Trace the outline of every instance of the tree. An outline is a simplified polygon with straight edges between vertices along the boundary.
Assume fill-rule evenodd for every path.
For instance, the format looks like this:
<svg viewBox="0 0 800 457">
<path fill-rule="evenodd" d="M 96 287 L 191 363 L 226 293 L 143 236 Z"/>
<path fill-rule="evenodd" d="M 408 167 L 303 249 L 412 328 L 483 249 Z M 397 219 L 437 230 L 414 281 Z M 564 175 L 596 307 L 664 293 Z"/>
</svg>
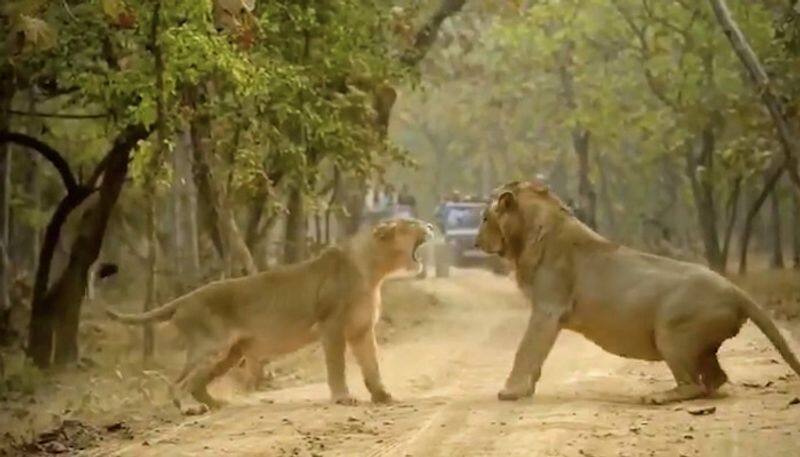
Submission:
<svg viewBox="0 0 800 457">
<path fill-rule="evenodd" d="M 757 56 L 751 47 L 742 31 L 734 19 L 725 1 L 721 0 L 709 0 L 715 15 L 732 48 L 743 65 L 769 113 L 776 128 L 785 158 L 787 172 L 797 194 L 800 194 L 800 175 L 798 171 L 797 157 L 800 152 L 800 138 L 793 123 L 787 119 L 787 111 L 780 97 L 774 92 L 767 74 Z"/>
</svg>

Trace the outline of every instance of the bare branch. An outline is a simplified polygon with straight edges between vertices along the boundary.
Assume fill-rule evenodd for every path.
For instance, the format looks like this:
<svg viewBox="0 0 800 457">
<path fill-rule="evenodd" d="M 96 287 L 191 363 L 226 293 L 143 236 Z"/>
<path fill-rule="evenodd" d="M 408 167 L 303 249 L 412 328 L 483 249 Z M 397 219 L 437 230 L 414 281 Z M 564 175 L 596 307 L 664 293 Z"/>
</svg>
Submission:
<svg viewBox="0 0 800 457">
<path fill-rule="evenodd" d="M 77 192 L 79 185 L 68 163 L 61 153 L 47 144 L 35 138 L 25 134 L 9 132 L 0 132 L 0 144 L 8 142 L 17 144 L 32 149 L 36 151 L 56 168 L 68 193 Z"/>
<path fill-rule="evenodd" d="M 800 196 L 800 176 L 797 169 L 797 156 L 800 152 L 800 147 L 797 129 L 788 121 L 784 104 L 780 98 L 774 91 L 768 76 L 759 59 L 749 44 L 746 38 L 736 22 L 724 0 L 709 0 L 714 13 L 721 28 L 728 39 L 735 53 L 745 68 L 758 94 L 769 112 L 778 133 L 786 161 L 786 167 L 796 193 Z"/>
<path fill-rule="evenodd" d="M 24 111 L 11 109 L 7 111 L 12 115 L 45 118 L 74 119 L 78 120 L 83 119 L 100 119 L 109 117 L 111 113 L 82 114 L 60 113 L 48 113 Z"/>
</svg>

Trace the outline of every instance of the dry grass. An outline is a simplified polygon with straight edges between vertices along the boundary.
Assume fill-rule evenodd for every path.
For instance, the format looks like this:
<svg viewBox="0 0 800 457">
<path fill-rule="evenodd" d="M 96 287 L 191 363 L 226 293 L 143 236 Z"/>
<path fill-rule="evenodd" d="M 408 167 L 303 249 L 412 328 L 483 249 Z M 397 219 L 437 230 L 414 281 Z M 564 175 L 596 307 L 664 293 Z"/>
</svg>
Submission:
<svg viewBox="0 0 800 457">
<path fill-rule="evenodd" d="M 772 311 L 777 318 L 792 321 L 800 320 L 800 271 L 789 269 L 784 270 L 764 270 L 751 273 L 743 277 L 737 277 L 733 280 L 750 293 L 764 306 Z"/>
</svg>

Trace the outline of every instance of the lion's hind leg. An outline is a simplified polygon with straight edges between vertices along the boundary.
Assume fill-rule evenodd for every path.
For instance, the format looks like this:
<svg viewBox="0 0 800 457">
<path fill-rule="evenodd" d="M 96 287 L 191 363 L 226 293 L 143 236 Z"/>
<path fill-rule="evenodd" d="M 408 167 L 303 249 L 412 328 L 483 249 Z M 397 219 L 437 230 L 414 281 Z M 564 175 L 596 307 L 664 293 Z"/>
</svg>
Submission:
<svg viewBox="0 0 800 457">
<path fill-rule="evenodd" d="M 702 355 L 700 361 L 700 374 L 702 383 L 706 389 L 708 394 L 712 394 L 716 391 L 729 380 L 727 375 L 720 365 L 717 356 L 717 351 L 720 345 L 717 345 L 711 350 Z"/>
<path fill-rule="evenodd" d="M 686 335 L 681 332 L 668 331 L 656 336 L 656 344 L 675 379 L 677 386 L 669 390 L 645 396 L 641 400 L 646 404 L 662 404 L 708 396 L 708 390 L 701 380 L 701 355 L 702 351 L 698 350 L 698 340 L 692 335 Z"/>
</svg>

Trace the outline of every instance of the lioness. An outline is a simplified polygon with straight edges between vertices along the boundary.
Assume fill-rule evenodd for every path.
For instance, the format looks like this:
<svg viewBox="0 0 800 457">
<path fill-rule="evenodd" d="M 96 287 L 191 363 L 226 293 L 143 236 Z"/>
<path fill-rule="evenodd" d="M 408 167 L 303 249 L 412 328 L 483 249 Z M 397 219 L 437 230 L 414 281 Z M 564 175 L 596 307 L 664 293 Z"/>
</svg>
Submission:
<svg viewBox="0 0 800 457">
<path fill-rule="evenodd" d="M 607 351 L 623 357 L 666 362 L 678 385 L 673 389 L 643 397 L 643 403 L 658 404 L 707 396 L 728 380 L 717 359 L 717 350 L 726 339 L 735 336 L 746 319 L 750 318 L 768 338 L 795 372 L 800 374 L 800 363 L 770 318 L 741 290 L 725 278 L 702 266 L 644 253 L 609 242 L 572 216 L 559 199 L 538 182 L 513 182 L 498 188 L 492 201 L 485 210 L 476 243 L 484 251 L 505 257 L 515 265 L 517 284 L 533 305 L 529 323 L 516 354 L 511 372 L 498 396 L 503 401 L 533 395 L 544 362 L 560 330 L 566 328 L 580 333 Z"/>
<path fill-rule="evenodd" d="M 381 283 L 389 274 L 402 269 L 419 270 L 417 248 L 433 235 L 433 226 L 416 220 L 398 219 L 381 223 L 338 246 L 328 248 L 315 259 L 250 276 L 213 282 L 144 314 L 128 315 L 108 311 L 109 316 L 120 322 L 135 324 L 168 320 L 175 325 L 187 343 L 187 357 L 185 367 L 176 382 L 179 394 L 174 402 L 186 414 L 199 414 L 219 404 L 208 393 L 207 386 L 212 380 L 226 372 L 244 356 L 252 366 L 262 367 L 257 361 L 299 349 L 320 337 L 324 348 L 329 389 L 334 403 L 353 404 L 345 379 L 345 342 L 349 343 L 361 368 L 365 383 L 374 402 L 387 402 L 392 399 L 381 381 L 376 353 L 374 327 L 379 317 Z"/>
</svg>

